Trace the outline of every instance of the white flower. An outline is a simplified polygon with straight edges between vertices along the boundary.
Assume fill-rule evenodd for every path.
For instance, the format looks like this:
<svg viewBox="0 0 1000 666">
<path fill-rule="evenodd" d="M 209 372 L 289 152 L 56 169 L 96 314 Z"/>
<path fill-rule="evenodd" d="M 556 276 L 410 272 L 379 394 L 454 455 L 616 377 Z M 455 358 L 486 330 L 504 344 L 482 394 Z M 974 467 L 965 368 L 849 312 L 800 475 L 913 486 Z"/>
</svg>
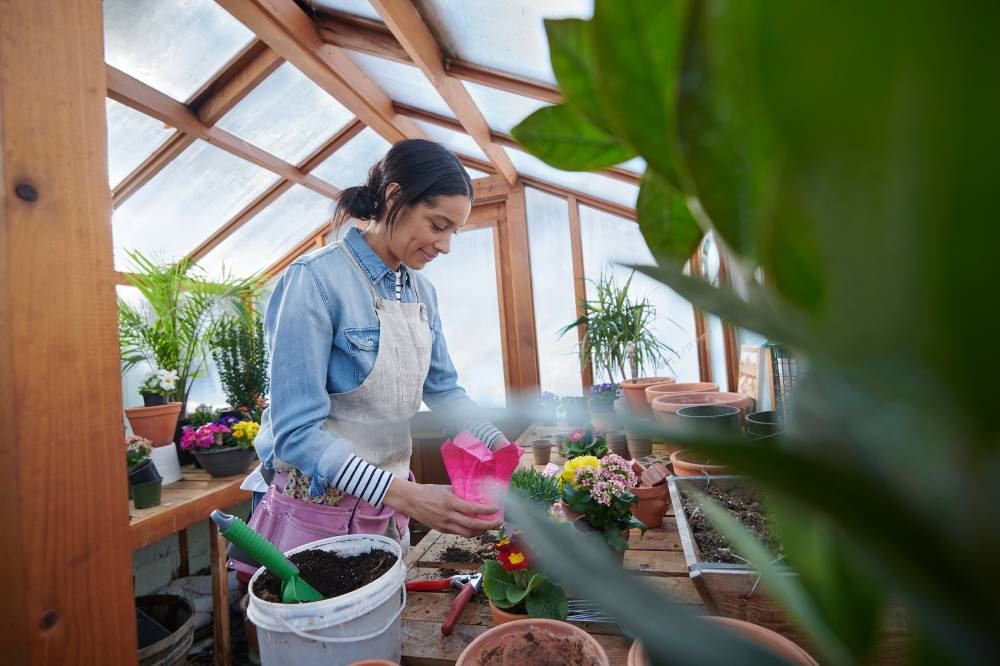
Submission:
<svg viewBox="0 0 1000 666">
<path fill-rule="evenodd" d="M 175 386 L 175 381 L 169 377 L 161 380 L 161 387 L 165 389 L 172 390 Z"/>
</svg>

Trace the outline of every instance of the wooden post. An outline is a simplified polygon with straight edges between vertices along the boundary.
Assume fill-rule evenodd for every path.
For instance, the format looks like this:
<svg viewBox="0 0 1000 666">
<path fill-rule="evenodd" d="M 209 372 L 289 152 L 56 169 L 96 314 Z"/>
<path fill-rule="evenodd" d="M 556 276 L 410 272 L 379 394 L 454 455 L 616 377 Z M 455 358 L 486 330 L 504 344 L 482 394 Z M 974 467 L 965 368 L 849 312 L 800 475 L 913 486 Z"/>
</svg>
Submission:
<svg viewBox="0 0 1000 666">
<path fill-rule="evenodd" d="M 214 521 L 209 520 L 210 535 L 210 563 L 213 604 L 214 661 L 215 666 L 228 666 L 230 662 L 231 641 L 229 615 L 228 573 L 226 567 L 226 543 Z"/>
<path fill-rule="evenodd" d="M 174 573 L 174 578 L 188 577 L 189 573 L 190 560 L 189 551 L 188 531 L 186 527 L 178 532 L 178 542 L 179 564 Z"/>
<path fill-rule="evenodd" d="M 585 313 L 582 303 L 586 298 L 586 279 L 582 245 L 582 234 L 579 215 L 579 203 L 576 197 L 571 196 L 567 198 L 569 221 L 576 317 L 581 317 Z M 593 375 L 592 364 L 588 358 L 586 364 L 581 363 L 581 373 L 584 395 L 593 384 Z M 587 359 L 584 349 L 584 337 L 586 333 L 586 325 L 577 326 L 579 346 L 580 361 Z"/>
<path fill-rule="evenodd" d="M 505 338 L 508 349 L 510 386 L 514 393 L 528 397 L 538 393 L 539 375 L 528 239 L 528 231 L 524 187 L 521 183 L 511 187 L 508 195 L 505 218 L 497 226 L 500 274 L 503 322 L 506 332 Z"/>
<path fill-rule="evenodd" d="M 41 12 L 35 0 L 0 0 L 0 181 L 0 396 L 0 419 L 4 434 L 0 455 L 0 503 L 5 534 L 0 551 L 6 582 L 0 614 L 0 648 L 5 664 L 135 663 L 137 651 L 124 450 L 105 119 L 102 7 L 100 2 L 51 2 Z"/>
</svg>

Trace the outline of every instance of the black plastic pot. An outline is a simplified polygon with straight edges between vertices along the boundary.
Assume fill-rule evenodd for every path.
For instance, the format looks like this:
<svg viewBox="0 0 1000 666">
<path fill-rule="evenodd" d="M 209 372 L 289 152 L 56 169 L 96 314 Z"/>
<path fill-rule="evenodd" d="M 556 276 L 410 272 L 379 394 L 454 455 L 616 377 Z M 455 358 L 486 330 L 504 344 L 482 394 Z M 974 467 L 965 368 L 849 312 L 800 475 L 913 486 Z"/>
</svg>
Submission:
<svg viewBox="0 0 1000 666">
<path fill-rule="evenodd" d="M 150 458 L 146 458 L 132 467 L 128 471 L 128 476 L 130 485 L 135 485 L 155 481 L 162 480 L 161 476 Z"/>
<path fill-rule="evenodd" d="M 746 421 L 747 433 L 754 438 L 761 437 L 769 437 L 783 432 L 784 426 L 780 412 L 773 410 L 755 412 L 747 416 Z"/>
<path fill-rule="evenodd" d="M 680 409 L 676 413 L 682 425 L 702 429 L 710 428 L 736 431 L 739 427 L 739 421 L 740 409 L 732 406 L 718 405 L 695 405 Z"/>
<path fill-rule="evenodd" d="M 182 448 L 180 444 L 183 434 L 183 428 L 190 425 L 190 421 L 185 418 L 179 418 L 175 432 L 173 441 L 177 452 L 179 464 L 182 465 L 195 464 L 197 467 L 197 462 L 193 455 L 188 451 Z"/>
<path fill-rule="evenodd" d="M 245 449 L 237 447 L 229 447 L 220 450 L 204 452 L 194 452 L 194 455 L 204 469 L 213 477 L 227 477 L 246 473 L 249 466 L 255 455 L 254 449 Z"/>
<path fill-rule="evenodd" d="M 167 398 L 162 395 L 142 392 L 142 395 L 145 407 L 161 406 L 167 404 Z"/>
</svg>

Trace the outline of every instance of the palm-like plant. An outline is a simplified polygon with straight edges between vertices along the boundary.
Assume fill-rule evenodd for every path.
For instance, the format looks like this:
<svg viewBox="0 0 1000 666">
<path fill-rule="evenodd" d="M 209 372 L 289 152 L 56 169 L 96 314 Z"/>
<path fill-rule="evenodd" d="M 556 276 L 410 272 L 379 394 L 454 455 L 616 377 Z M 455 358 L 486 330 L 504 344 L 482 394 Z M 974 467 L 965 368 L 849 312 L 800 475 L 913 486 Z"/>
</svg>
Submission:
<svg viewBox="0 0 1000 666">
<path fill-rule="evenodd" d="M 158 368 L 176 370 L 179 377 L 175 394 L 171 398 L 185 405 L 194 379 L 200 374 L 207 360 L 208 345 L 224 314 L 233 313 L 249 322 L 250 314 L 249 304 L 259 288 L 257 277 L 237 278 L 226 276 L 220 281 L 211 282 L 192 260 L 185 258 L 171 264 L 160 264 L 137 251 L 130 251 L 128 279 L 146 300 L 149 309 L 135 307 L 119 298 L 119 325 L 122 371 L 126 372 L 142 361 Z"/>
<path fill-rule="evenodd" d="M 603 273 L 595 283 L 596 298 L 581 301 L 582 316 L 560 329 L 559 336 L 576 331 L 581 325 L 585 330 L 580 357 L 582 366 L 592 363 L 604 372 L 616 384 L 660 363 L 671 365 L 669 355 L 676 356 L 676 352 L 657 338 L 653 331 L 656 315 L 655 309 L 646 297 L 636 301 L 629 296 L 629 290 L 634 274 L 630 275 L 623 285 L 617 286 L 611 273 Z"/>
</svg>

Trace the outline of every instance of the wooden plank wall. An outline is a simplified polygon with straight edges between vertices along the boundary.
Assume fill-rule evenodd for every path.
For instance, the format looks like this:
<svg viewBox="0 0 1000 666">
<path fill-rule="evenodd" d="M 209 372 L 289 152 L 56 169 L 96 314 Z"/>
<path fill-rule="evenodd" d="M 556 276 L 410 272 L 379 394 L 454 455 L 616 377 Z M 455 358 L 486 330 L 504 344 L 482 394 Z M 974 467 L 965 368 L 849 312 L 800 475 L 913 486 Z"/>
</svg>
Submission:
<svg viewBox="0 0 1000 666">
<path fill-rule="evenodd" d="M 55 2 L 41 6 L 33 0 L 2 0 L 0 40 L 0 249 L 2 256 L 0 307 L 0 421 L 3 425 L 0 465 L 5 472 L 0 492 L 5 539 L 0 540 L 0 562 L 6 575 L 0 618 L 2 662 L 15 664 L 136 663 L 136 642 L 123 437 L 107 159 L 102 14 L 100 2 Z"/>
</svg>

